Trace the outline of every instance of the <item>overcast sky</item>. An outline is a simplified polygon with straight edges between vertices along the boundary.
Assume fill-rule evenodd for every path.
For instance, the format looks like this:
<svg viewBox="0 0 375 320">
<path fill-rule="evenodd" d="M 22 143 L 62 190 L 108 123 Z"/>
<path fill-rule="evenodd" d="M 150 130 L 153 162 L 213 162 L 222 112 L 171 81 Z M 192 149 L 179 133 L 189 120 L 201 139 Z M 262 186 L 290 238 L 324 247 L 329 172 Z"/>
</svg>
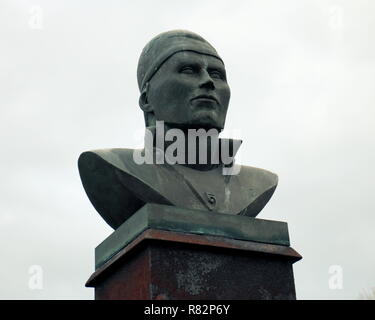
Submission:
<svg viewBox="0 0 375 320">
<path fill-rule="evenodd" d="M 228 136 L 242 137 L 241 163 L 267 169 L 279 174 L 279 185 L 272 199 L 258 217 L 288 222 L 292 246 L 304 257 L 294 265 L 297 298 L 302 299 L 358 299 L 360 294 L 375 287 L 375 173 L 373 168 L 375 139 L 375 2 L 362 0 L 342 1 L 320 0 L 246 1 L 119 1 L 30 1 L 0 0 L 0 256 L 0 299 L 93 299 L 93 289 L 85 288 L 84 284 L 94 270 L 94 248 L 112 232 L 90 203 L 83 190 L 77 168 L 79 153 L 91 149 L 139 146 L 144 128 L 143 115 L 139 108 L 136 69 L 139 55 L 145 43 L 158 33 L 172 29 L 188 29 L 201 35 L 214 45 L 225 62 L 232 96 L 227 119 Z M 43 285 L 40 290 L 29 286 L 36 265 L 43 271 Z M 329 288 L 330 277 L 340 274 L 342 270 L 342 288 Z M 339 266 L 334 274 L 329 274 L 331 266 Z"/>
</svg>

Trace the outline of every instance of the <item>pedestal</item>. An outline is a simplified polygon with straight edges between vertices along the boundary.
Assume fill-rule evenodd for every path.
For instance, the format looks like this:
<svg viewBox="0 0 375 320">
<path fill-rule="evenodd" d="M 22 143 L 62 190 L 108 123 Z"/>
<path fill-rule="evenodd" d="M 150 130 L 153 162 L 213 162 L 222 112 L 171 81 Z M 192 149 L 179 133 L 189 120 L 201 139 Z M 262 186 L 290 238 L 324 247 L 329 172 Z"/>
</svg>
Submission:
<svg viewBox="0 0 375 320">
<path fill-rule="evenodd" d="M 289 237 L 286 223 L 239 216 L 235 216 L 209 212 L 183 209 L 170 206 L 148 204 L 137 212 L 96 248 L 96 270 L 85 286 L 95 287 L 95 300 L 116 299 L 267 299 L 296 299 L 292 265 L 302 257 L 289 246 Z"/>
</svg>

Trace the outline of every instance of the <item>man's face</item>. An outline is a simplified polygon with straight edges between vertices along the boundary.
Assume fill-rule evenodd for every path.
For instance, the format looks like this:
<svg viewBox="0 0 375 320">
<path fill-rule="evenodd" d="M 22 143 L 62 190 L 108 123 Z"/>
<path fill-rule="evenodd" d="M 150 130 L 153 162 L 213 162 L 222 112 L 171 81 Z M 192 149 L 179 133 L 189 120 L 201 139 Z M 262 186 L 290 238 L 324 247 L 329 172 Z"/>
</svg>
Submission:
<svg viewBox="0 0 375 320">
<path fill-rule="evenodd" d="M 147 96 L 148 102 L 153 109 L 156 120 L 163 121 L 171 125 L 192 128 L 212 128 L 223 129 L 230 98 L 230 89 L 227 83 L 225 69 L 223 63 L 218 59 L 212 56 L 197 53 L 189 51 L 183 51 L 175 54 L 168 59 L 151 79 Z"/>
</svg>

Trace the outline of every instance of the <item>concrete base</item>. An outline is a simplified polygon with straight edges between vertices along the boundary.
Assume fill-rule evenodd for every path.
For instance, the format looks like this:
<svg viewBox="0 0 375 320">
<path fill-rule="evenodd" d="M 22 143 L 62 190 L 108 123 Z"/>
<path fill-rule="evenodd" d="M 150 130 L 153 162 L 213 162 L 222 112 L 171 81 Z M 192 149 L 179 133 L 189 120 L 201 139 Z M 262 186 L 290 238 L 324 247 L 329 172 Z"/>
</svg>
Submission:
<svg viewBox="0 0 375 320">
<path fill-rule="evenodd" d="M 130 300 L 135 299 L 145 300 L 154 299 L 296 299 L 292 264 L 302 258 L 294 249 L 286 245 L 231 238 L 229 233 L 225 236 L 220 236 L 209 234 L 198 234 L 169 230 L 162 230 L 162 224 L 158 223 L 159 229 L 151 227 L 146 228 L 130 240 L 121 233 L 122 237 L 112 235 L 99 246 L 116 247 L 115 254 L 108 256 L 103 260 L 103 249 L 99 250 L 97 269 L 87 282 L 86 286 L 95 288 L 95 300 L 120 299 Z M 285 225 L 280 225 L 282 229 L 275 228 L 281 243 L 285 243 L 286 238 L 281 240 L 280 236 L 285 230 Z M 163 210 L 164 205 L 151 208 L 156 212 Z M 238 218 L 242 219 L 247 217 L 230 216 L 233 221 Z M 259 223 L 260 219 L 255 222 L 249 219 L 249 223 Z M 249 232 L 245 238 L 251 238 Z M 271 222 L 274 228 L 276 222 Z M 118 233 L 121 227 L 113 233 Z M 166 209 L 171 211 L 171 206 Z"/>
</svg>

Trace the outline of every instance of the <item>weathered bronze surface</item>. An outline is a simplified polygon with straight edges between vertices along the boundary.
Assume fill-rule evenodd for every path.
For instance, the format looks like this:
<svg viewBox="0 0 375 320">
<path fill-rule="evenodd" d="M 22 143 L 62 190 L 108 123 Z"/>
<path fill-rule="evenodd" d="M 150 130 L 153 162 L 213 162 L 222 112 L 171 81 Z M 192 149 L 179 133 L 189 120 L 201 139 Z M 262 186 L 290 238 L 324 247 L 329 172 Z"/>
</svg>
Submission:
<svg viewBox="0 0 375 320">
<path fill-rule="evenodd" d="M 85 286 L 95 287 L 95 299 L 296 299 L 292 264 L 302 258 L 290 245 L 287 224 L 283 222 L 264 220 L 255 218 L 268 202 L 278 183 L 277 175 L 259 168 L 237 165 L 233 159 L 242 141 L 218 138 L 224 126 L 230 98 L 230 90 L 223 61 L 214 48 L 203 38 L 189 31 L 176 30 L 160 34 L 147 44 L 139 59 L 137 76 L 140 92 L 139 105 L 144 114 L 146 129 L 144 150 L 118 149 L 101 149 L 82 153 L 78 162 L 82 183 L 91 202 L 107 223 L 116 230 L 95 249 L 95 271 Z M 183 138 L 178 146 L 187 151 L 174 163 L 159 161 L 172 158 L 168 150 L 178 141 L 167 138 L 171 131 L 177 130 Z M 191 131 L 196 129 L 214 133 L 204 141 L 197 137 L 197 144 L 190 150 Z M 151 149 L 151 162 L 139 163 L 133 155 L 146 155 Z M 226 146 L 229 154 L 222 153 Z"/>
<path fill-rule="evenodd" d="M 147 203 L 155 203 L 189 209 L 210 211 L 226 214 L 254 217 L 260 212 L 270 199 L 278 183 L 277 175 L 265 170 L 242 165 L 238 174 L 232 175 L 223 175 L 224 164 L 211 162 L 190 164 L 138 164 L 134 162 L 132 149 L 104 149 L 85 152 L 80 156 L 78 164 L 83 185 L 90 200 L 98 212 L 110 226 L 116 229 L 137 211 Z M 214 48 L 203 38 L 189 31 L 176 30 L 163 33 L 151 40 L 144 49 L 139 60 L 137 76 L 140 93 L 139 105 L 144 113 L 146 128 L 155 133 L 156 121 L 164 121 L 165 130 L 174 129 L 181 129 L 186 136 L 189 129 L 216 129 L 218 134 L 224 127 L 230 96 L 230 90 L 223 61 Z M 212 148 L 210 142 L 206 148 Z"/>
</svg>

